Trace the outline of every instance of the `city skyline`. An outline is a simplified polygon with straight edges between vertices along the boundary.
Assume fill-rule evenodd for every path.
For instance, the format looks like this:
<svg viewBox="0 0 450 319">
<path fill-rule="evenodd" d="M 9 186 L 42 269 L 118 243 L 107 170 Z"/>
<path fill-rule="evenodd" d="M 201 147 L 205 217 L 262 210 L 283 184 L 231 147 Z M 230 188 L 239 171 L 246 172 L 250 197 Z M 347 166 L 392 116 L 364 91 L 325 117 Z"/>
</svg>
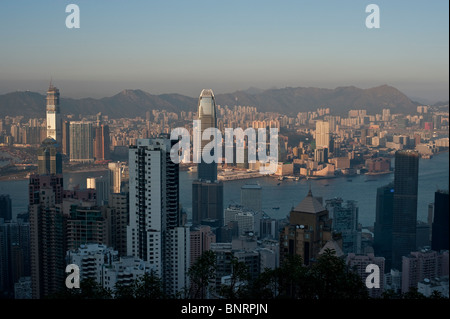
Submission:
<svg viewBox="0 0 450 319">
<path fill-rule="evenodd" d="M 190 299 L 181 308 L 181 313 L 198 313 L 194 301 L 253 299 L 261 300 L 396 299 L 448 299 L 449 254 L 448 250 L 449 62 L 448 3 L 419 0 L 378 1 L 371 4 L 358 1 L 247 1 L 207 2 L 203 0 L 161 2 L 135 1 L 96 2 L 79 0 L 63 3 L 47 0 L 20 5 L 4 0 L 0 14 L 0 249 L 0 299 L 86 298 L 93 299 Z M 237 301 L 232 308 L 239 315 L 246 304 Z M 213 315 L 215 306 L 203 312 Z"/>
<path fill-rule="evenodd" d="M 214 87 L 216 95 L 254 87 L 265 89 L 276 87 L 315 87 L 332 88 L 349 85 L 365 88 L 386 84 L 397 87 L 411 98 L 419 98 L 433 101 L 448 100 L 448 3 L 419 1 L 407 2 L 376 1 L 380 11 L 380 29 L 368 29 L 364 24 L 368 15 L 365 11 L 366 3 L 351 3 L 286 1 L 282 3 L 258 2 L 226 2 L 210 4 L 203 1 L 167 3 L 146 3 L 138 1 L 101 4 L 81 0 L 76 2 L 80 9 L 80 29 L 67 29 L 64 22 L 68 15 L 65 11 L 66 3 L 53 4 L 49 2 L 29 3 L 25 12 L 13 1 L 4 2 L 0 14 L 1 27 L 0 38 L 4 45 L 1 62 L 0 93 L 21 90 L 41 91 L 52 77 L 70 98 L 110 96 L 125 87 L 145 90 L 157 94 L 174 92 L 195 97 L 202 87 Z M 201 77 L 195 71 L 203 67 Z"/>
</svg>

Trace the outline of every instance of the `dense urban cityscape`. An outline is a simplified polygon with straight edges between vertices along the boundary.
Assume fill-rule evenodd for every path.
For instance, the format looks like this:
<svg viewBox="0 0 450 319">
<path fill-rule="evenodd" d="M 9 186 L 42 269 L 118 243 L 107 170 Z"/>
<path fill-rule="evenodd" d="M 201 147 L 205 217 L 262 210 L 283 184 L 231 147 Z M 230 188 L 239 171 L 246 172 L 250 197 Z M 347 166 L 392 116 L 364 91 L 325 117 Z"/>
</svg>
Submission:
<svg viewBox="0 0 450 319">
<path fill-rule="evenodd" d="M 3 0 L 0 6 L 0 302 L 4 315 L 87 316 L 104 317 L 123 315 L 178 318 L 262 316 L 269 319 L 281 316 L 375 315 L 396 317 L 395 306 L 404 317 L 422 310 L 432 314 L 449 305 L 449 128 L 449 2 L 416 0 L 340 1 L 236 1 L 54 1 L 46 0 L 22 2 Z"/>
<path fill-rule="evenodd" d="M 202 90 L 196 110 L 177 113 L 160 110 L 146 111 L 145 116 L 132 119 L 111 119 L 100 113 L 95 116 L 69 114 L 62 117 L 59 90 L 51 83 L 46 94 L 46 118 L 6 117 L 0 120 L 2 162 L 1 175 L 6 184 L 25 177 L 28 181 L 28 211 L 13 216 L 10 195 L 1 194 L 1 245 L 0 280 L 3 298 L 54 298 L 68 295 L 66 265 L 78 264 L 81 283 L 94 282 L 103 299 L 129 295 L 136 297 L 139 291 L 123 292 L 137 282 L 152 286 L 154 297 L 211 299 L 253 296 L 264 275 L 283 281 L 275 274 L 289 265 L 315 271 L 321 263 L 338 263 L 353 271 L 359 283 L 353 286 L 349 277 L 347 287 L 335 287 L 335 295 L 350 298 L 352 293 L 372 298 L 401 298 L 405 296 L 448 297 L 448 189 L 436 189 L 434 200 L 430 198 L 427 221 L 418 221 L 417 211 L 419 158 L 428 160 L 449 149 L 449 105 L 438 106 L 418 105 L 415 114 L 397 114 L 386 108 L 379 114 L 369 114 L 366 109 L 350 110 L 347 116 L 336 116 L 327 106 L 291 117 L 274 112 L 258 112 L 257 107 L 216 105 L 213 90 Z M 232 147 L 235 161 L 228 163 L 192 163 L 189 157 L 179 164 L 173 162 L 169 152 L 178 140 L 171 140 L 170 131 L 176 127 L 183 127 L 192 132 L 193 119 L 202 121 L 201 132 L 210 127 L 241 129 L 277 128 L 279 132 L 276 173 L 268 175 L 280 184 L 285 180 L 308 181 L 309 192 L 298 196 L 290 212 L 286 210 L 284 219 L 271 218 L 261 207 L 260 162 L 249 160 L 249 139 L 240 144 L 236 135 Z M 376 189 L 376 216 L 374 225 L 365 231 L 360 222 L 358 203 L 348 194 L 348 199 L 315 197 L 315 180 L 342 179 L 350 182 L 356 175 L 376 176 L 393 174 L 392 182 Z M 188 212 L 180 203 L 180 173 L 185 171 L 198 176 L 192 182 L 192 209 Z M 63 180 L 65 171 L 108 171 L 100 177 L 87 177 L 85 184 L 65 189 Z M 281 282 L 278 289 L 269 289 L 258 297 L 327 298 L 318 288 L 310 293 L 286 291 Z M 236 179 L 245 179 L 239 203 L 225 203 L 223 184 Z M 379 286 L 369 288 L 365 286 L 368 265 L 378 265 L 380 272 Z M 244 161 L 236 162 L 239 145 L 244 149 Z M 203 137 L 201 149 L 209 142 Z"/>
</svg>

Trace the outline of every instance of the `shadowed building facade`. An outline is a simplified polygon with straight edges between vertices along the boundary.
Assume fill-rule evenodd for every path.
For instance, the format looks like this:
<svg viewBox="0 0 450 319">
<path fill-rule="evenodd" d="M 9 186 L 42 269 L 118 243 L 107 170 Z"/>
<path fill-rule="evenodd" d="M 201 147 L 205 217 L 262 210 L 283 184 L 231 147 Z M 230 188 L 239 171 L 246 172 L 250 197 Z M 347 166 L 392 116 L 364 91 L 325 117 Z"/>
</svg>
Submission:
<svg viewBox="0 0 450 319">
<path fill-rule="evenodd" d="M 377 188 L 376 207 L 376 218 L 374 226 L 374 244 L 373 246 L 376 256 L 381 256 L 385 258 L 385 269 L 389 271 L 392 265 L 392 232 L 393 212 L 394 190 L 394 184 L 390 182 L 390 184 Z"/>
<path fill-rule="evenodd" d="M 301 256 L 305 265 L 308 265 L 318 257 L 320 250 L 326 242 L 332 239 L 331 224 L 331 219 L 329 219 L 328 212 L 319 201 L 317 198 L 313 197 L 311 189 L 307 195 L 296 207 L 291 210 L 289 217 L 289 224 L 282 229 L 280 236 L 280 259 L 281 261 L 290 255 L 297 255 Z"/>
<path fill-rule="evenodd" d="M 439 190 L 435 192 L 434 211 L 434 219 L 432 225 L 432 237 L 431 248 L 436 251 L 447 250 L 449 249 L 449 192 L 447 191 Z"/>
<path fill-rule="evenodd" d="M 58 151 L 59 147 L 55 139 L 51 138 L 46 138 L 42 143 L 40 148 L 38 150 L 38 175 L 55 174 L 62 174 L 62 162 L 61 153 Z"/>
<path fill-rule="evenodd" d="M 416 239 L 418 184 L 419 155 L 417 152 L 408 150 L 397 151 L 395 155 L 394 187 L 393 206 L 392 243 L 392 267 L 396 269 L 400 270 L 402 266 L 402 257 L 407 255 L 416 250 Z"/>
</svg>

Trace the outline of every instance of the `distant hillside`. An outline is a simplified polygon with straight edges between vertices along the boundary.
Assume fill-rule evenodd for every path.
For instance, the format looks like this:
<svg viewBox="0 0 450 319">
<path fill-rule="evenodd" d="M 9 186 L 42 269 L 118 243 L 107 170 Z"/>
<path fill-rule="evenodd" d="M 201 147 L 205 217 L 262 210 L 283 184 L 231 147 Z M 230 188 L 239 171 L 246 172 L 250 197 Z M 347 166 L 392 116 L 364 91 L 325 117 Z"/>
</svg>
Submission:
<svg viewBox="0 0 450 319">
<path fill-rule="evenodd" d="M 392 113 L 407 113 L 414 112 L 417 104 L 413 102 L 404 94 L 393 87 L 385 85 L 368 89 L 361 89 L 353 86 L 328 89 L 307 87 L 261 90 L 253 88 L 245 91 L 238 91 L 233 93 L 216 95 L 216 103 L 222 106 L 226 105 L 231 106 L 237 105 L 256 106 L 259 111 L 274 111 L 293 116 L 299 112 L 311 111 L 321 107 L 329 107 L 333 114 L 343 115 L 352 109 L 367 109 L 369 114 L 380 113 L 383 108 L 390 108 Z M 78 99 L 64 98 L 64 92 L 61 90 L 61 113 L 66 114 L 78 114 L 93 115 L 99 112 L 112 118 L 144 116 L 146 111 L 157 109 L 163 109 L 174 112 L 185 111 L 196 111 L 198 99 L 178 94 L 169 94 L 153 95 L 141 90 L 124 90 L 116 95 L 99 99 L 87 98 Z M 8 93 L 0 96 L 0 117 L 22 115 L 26 117 L 43 117 L 45 113 L 45 95 L 33 92 L 26 91 Z"/>
<path fill-rule="evenodd" d="M 257 106 L 259 111 L 279 111 L 282 113 L 294 115 L 299 112 L 311 111 L 321 107 L 329 107 L 333 114 L 345 115 L 350 109 L 367 109 L 369 114 L 381 113 L 383 108 L 391 108 L 391 113 L 400 112 L 398 113 L 415 111 L 417 104 L 413 102 L 405 95 L 394 87 L 384 85 L 368 89 L 360 89 L 353 86 L 347 87 L 339 87 L 334 89 L 312 88 L 313 87 L 305 88 L 301 87 L 295 88 L 271 89 L 258 94 L 250 94 L 240 91 L 230 94 L 217 95 L 216 99 L 217 103 L 224 105 L 235 105 L 236 103 L 240 105 L 250 105 Z"/>
</svg>

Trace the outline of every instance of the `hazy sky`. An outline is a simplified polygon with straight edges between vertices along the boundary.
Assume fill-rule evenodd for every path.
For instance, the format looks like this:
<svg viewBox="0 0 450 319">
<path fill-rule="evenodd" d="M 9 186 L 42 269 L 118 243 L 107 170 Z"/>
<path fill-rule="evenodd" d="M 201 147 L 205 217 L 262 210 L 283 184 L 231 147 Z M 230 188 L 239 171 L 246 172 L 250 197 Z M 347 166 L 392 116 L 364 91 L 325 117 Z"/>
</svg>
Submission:
<svg viewBox="0 0 450 319">
<path fill-rule="evenodd" d="M 179 93 L 197 97 L 203 88 L 212 88 L 216 94 L 254 87 L 260 88 L 310 86 L 331 88 L 350 85 L 365 88 L 386 84 L 394 86 L 409 96 L 437 100 L 449 100 L 449 2 L 445 0 L 420 1 L 350 0 L 269 1 L 259 0 L 188 1 L 84 0 L 42 0 L 36 1 L 0 0 L 0 94 L 17 90 L 46 91 L 50 78 L 66 97 L 108 97 L 124 89 L 142 89 L 153 94 L 168 93 Z M 367 14 L 364 9 L 372 2 L 380 7 L 380 29 L 367 29 L 365 23 Z M 66 29 L 66 5 L 76 3 L 80 9 L 80 29 Z"/>
</svg>

